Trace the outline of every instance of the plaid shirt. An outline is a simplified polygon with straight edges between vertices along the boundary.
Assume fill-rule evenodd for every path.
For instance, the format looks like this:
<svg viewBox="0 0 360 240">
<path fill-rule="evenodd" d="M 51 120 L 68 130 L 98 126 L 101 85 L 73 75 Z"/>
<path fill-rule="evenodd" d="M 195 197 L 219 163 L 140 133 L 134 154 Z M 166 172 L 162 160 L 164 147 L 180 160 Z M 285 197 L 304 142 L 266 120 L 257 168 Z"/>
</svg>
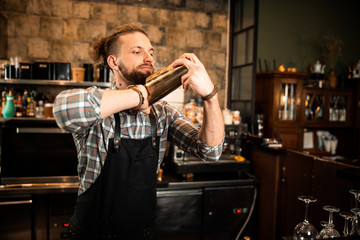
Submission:
<svg viewBox="0 0 360 240">
<path fill-rule="evenodd" d="M 78 89 L 66 90 L 60 93 L 55 100 L 53 112 L 57 123 L 59 127 L 72 133 L 77 150 L 78 160 L 78 172 L 80 185 L 78 195 L 87 190 L 95 181 L 100 174 L 101 170 L 107 155 L 109 139 L 114 137 L 115 120 L 113 115 L 106 118 L 102 119 L 100 115 L 100 105 L 103 93 L 103 90 L 95 87 L 91 87 L 86 89 Z M 158 165 L 158 170 L 164 157 L 168 139 L 174 143 L 180 148 L 204 160 L 217 161 L 220 157 L 222 150 L 222 144 L 215 147 L 211 147 L 201 140 L 198 135 L 200 127 L 190 122 L 176 109 L 163 101 L 153 104 L 157 120 L 157 134 L 160 138 Z M 139 112 L 135 114 L 128 111 L 120 111 L 121 129 L 121 138 L 142 139 L 151 136 L 151 127 L 149 115 Z"/>
</svg>

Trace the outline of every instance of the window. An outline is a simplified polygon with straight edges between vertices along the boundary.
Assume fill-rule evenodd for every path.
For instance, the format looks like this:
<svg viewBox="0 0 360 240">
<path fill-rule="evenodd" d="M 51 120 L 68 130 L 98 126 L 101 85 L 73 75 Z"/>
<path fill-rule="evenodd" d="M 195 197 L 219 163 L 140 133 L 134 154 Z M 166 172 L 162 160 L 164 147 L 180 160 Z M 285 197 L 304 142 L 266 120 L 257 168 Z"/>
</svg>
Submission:
<svg viewBox="0 0 360 240">
<path fill-rule="evenodd" d="M 232 110 L 240 110 L 243 123 L 247 123 L 253 127 L 255 108 L 255 101 L 254 97 L 255 89 L 256 60 L 257 38 L 257 27 L 258 5 L 258 0 L 230 0 L 230 42 L 229 67 L 228 102 L 227 106 Z"/>
</svg>

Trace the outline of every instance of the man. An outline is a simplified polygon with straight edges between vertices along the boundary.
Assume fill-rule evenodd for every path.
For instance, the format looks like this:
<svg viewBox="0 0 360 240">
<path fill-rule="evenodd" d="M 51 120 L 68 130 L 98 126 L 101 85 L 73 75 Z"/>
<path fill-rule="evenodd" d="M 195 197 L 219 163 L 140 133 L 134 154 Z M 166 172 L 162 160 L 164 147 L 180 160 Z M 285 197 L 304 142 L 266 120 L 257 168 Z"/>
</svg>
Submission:
<svg viewBox="0 0 360 240">
<path fill-rule="evenodd" d="M 154 50 L 144 30 L 134 25 L 124 25 L 117 28 L 108 36 L 101 39 L 93 45 L 93 60 L 102 59 L 114 73 L 115 81 L 113 89 L 104 90 L 93 87 L 86 89 L 66 90 L 58 95 L 54 104 L 54 116 L 60 127 L 73 133 L 78 153 L 78 169 L 80 185 L 74 214 L 69 222 L 72 239 L 156 239 L 155 221 L 157 172 L 164 155 L 167 139 L 183 149 L 205 160 L 218 160 L 221 154 L 224 131 L 224 123 L 215 88 L 203 65 L 194 54 L 184 54 L 172 63 L 172 66 L 185 65 L 189 71 L 181 78 L 183 89 L 191 88 L 204 99 L 204 116 L 201 128 L 191 123 L 178 111 L 163 101 L 158 101 L 149 107 L 147 90 L 143 85 L 147 76 L 154 72 Z"/>
</svg>

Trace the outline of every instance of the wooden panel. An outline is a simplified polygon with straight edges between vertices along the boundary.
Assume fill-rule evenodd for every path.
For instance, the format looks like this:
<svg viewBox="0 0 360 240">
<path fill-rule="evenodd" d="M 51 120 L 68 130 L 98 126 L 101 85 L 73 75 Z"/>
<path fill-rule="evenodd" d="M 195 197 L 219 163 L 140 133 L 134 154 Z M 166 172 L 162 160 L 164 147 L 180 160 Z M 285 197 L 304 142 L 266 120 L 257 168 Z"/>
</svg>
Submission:
<svg viewBox="0 0 360 240">
<path fill-rule="evenodd" d="M 350 207 L 354 207 L 353 202 L 353 198 L 354 196 L 349 193 L 349 190 L 352 189 L 352 185 L 350 181 L 341 178 L 337 176 L 337 170 L 346 167 L 340 163 L 335 162 L 331 161 L 327 161 L 316 159 L 314 162 L 314 171 L 313 194 L 318 200 L 314 205 L 313 211 L 312 220 L 317 228 L 321 228 L 319 222 L 328 218 L 328 212 L 322 209 L 324 205 L 332 205 L 338 207 L 342 211 L 349 211 Z M 344 219 L 340 216 L 338 214 L 334 214 L 334 220 L 335 228 L 341 231 L 343 227 Z"/>
<path fill-rule="evenodd" d="M 295 149 L 300 149 L 302 148 L 302 144 L 303 134 L 302 130 L 297 128 L 283 128 L 278 127 L 274 128 L 274 137 L 280 137 L 284 148 Z"/>
<path fill-rule="evenodd" d="M 298 200 L 298 196 L 303 195 L 312 195 L 312 179 L 313 157 L 309 155 L 302 154 L 296 151 L 286 150 L 286 156 L 283 167 L 283 177 L 281 182 L 282 186 L 279 217 L 278 226 L 279 231 L 277 235 L 279 240 L 281 236 L 288 236 L 292 235 L 294 227 L 304 219 L 305 206 L 304 202 Z M 310 206 L 310 216 L 312 216 L 312 206 Z"/>
<path fill-rule="evenodd" d="M 275 240 L 275 235 L 277 212 L 279 188 L 280 186 L 280 165 L 282 157 L 283 151 L 281 150 L 275 150 L 262 148 L 252 144 L 249 158 L 253 163 L 255 177 L 259 180 L 258 213 L 258 222 L 257 226 L 258 230 L 258 234 L 257 239 L 262 240 Z"/>
</svg>

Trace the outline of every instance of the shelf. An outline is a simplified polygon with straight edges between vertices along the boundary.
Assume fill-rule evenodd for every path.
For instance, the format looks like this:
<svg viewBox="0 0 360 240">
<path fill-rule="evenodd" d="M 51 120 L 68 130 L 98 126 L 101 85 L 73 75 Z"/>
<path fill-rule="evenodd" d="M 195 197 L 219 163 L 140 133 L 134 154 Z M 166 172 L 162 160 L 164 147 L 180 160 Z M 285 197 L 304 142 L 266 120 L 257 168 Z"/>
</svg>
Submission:
<svg viewBox="0 0 360 240">
<path fill-rule="evenodd" d="M 55 86 L 66 86 L 83 87 L 87 87 L 94 86 L 106 88 L 111 87 L 111 83 L 107 82 L 78 82 L 62 80 L 46 80 L 26 79 L 0 79 L 0 85 L 34 85 Z"/>
<path fill-rule="evenodd" d="M 50 127 L 54 126 L 58 127 L 54 118 L 46 118 L 26 117 L 22 117 L 4 118 L 0 117 L 0 126 L 24 126 L 22 125 L 31 126 L 50 126 Z"/>
</svg>

